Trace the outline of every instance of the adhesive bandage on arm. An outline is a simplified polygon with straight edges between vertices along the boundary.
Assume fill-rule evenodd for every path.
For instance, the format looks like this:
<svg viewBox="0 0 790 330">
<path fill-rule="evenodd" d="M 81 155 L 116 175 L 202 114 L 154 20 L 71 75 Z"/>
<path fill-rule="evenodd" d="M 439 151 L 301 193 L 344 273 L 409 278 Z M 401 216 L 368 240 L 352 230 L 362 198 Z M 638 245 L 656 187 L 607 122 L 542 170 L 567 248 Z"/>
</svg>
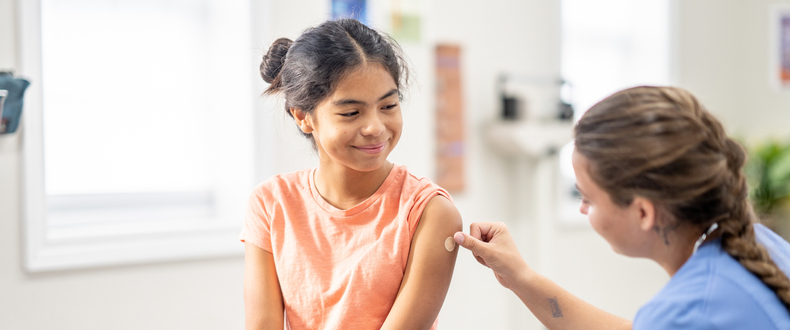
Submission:
<svg viewBox="0 0 790 330">
<path fill-rule="evenodd" d="M 452 236 L 450 236 L 444 241 L 444 245 L 445 249 L 449 252 L 452 252 L 455 248 L 456 244 Z"/>
</svg>

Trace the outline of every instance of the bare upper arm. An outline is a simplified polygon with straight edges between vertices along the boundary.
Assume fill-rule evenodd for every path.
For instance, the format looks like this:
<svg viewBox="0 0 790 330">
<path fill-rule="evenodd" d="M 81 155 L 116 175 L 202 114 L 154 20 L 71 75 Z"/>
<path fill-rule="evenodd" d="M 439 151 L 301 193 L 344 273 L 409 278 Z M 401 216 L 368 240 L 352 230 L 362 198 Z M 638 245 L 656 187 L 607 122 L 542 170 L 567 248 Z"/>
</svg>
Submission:
<svg viewBox="0 0 790 330">
<path fill-rule="evenodd" d="M 283 308 L 283 300 L 272 253 L 250 243 L 245 243 L 244 301 L 245 305 L 245 330 L 272 329 L 282 330 L 284 325 Z"/>
<path fill-rule="evenodd" d="M 429 329 L 438 315 L 449 287 L 457 255 L 458 247 L 454 247 L 452 251 L 446 251 L 445 246 L 445 240 L 456 232 L 462 230 L 462 220 L 460 214 L 453 204 L 447 198 L 437 195 L 430 200 L 424 210 L 412 240 L 408 262 L 397 298 L 384 324 L 382 329 Z"/>
</svg>

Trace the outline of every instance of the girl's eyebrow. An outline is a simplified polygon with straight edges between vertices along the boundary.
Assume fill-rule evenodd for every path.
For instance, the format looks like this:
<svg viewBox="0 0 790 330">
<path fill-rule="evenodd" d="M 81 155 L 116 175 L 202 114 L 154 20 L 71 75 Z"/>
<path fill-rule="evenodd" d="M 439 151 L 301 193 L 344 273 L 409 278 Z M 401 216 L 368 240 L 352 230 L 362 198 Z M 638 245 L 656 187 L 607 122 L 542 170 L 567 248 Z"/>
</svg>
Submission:
<svg viewBox="0 0 790 330">
<path fill-rule="evenodd" d="M 357 104 L 366 105 L 367 103 L 363 101 L 351 99 L 343 99 L 335 101 L 331 104 L 338 106 L 353 104 Z M 381 101 L 391 96 L 395 95 L 399 93 L 397 89 L 392 89 L 377 100 Z"/>
<path fill-rule="evenodd" d="M 380 96 L 379 101 L 381 101 L 391 96 L 395 95 L 399 93 L 397 89 L 393 89 L 391 90 L 381 97 Z"/>
</svg>

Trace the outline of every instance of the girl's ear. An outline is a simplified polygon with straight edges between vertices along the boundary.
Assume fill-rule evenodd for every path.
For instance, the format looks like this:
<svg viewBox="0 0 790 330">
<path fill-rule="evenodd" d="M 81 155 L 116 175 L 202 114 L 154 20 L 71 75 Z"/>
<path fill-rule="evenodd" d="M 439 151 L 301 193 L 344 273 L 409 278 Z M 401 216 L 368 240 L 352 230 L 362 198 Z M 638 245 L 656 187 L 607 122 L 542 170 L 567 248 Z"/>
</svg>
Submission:
<svg viewBox="0 0 790 330">
<path fill-rule="evenodd" d="M 657 221 L 656 217 L 657 217 L 656 207 L 650 200 L 640 197 L 635 197 L 632 206 L 638 214 L 640 227 L 644 231 L 652 231 L 655 226 Z"/>
<path fill-rule="evenodd" d="M 313 132 L 314 130 L 313 126 L 310 120 L 308 120 L 309 114 L 303 111 L 299 108 L 289 108 L 290 111 L 296 123 L 299 127 L 304 133 L 309 134 Z"/>
</svg>

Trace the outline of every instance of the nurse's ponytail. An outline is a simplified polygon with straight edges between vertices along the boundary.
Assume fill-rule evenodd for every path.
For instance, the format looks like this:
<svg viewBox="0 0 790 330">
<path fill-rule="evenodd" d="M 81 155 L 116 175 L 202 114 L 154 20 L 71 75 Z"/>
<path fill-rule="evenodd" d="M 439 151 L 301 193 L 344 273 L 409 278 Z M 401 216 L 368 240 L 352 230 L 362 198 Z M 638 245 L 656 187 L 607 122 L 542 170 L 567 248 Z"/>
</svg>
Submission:
<svg viewBox="0 0 790 330">
<path fill-rule="evenodd" d="M 790 310 L 790 280 L 775 264 L 765 249 L 755 241 L 753 223 L 757 221 L 748 198 L 748 189 L 742 169 L 747 156 L 741 145 L 727 136 L 720 122 L 714 117 L 686 90 L 669 87 L 636 87 L 616 93 L 593 106 L 579 121 L 576 127 L 576 150 L 590 161 L 590 174 L 594 181 L 606 191 L 615 203 L 624 206 L 630 205 L 634 197 L 641 196 L 654 202 L 659 209 L 660 219 L 666 228 L 671 228 L 672 222 L 682 221 L 691 225 L 686 227 L 702 233 L 714 223 L 718 223 L 724 250 L 775 292 L 784 305 Z"/>
<path fill-rule="evenodd" d="M 756 219 L 748 199 L 748 189 L 744 175 L 741 170 L 745 161 L 745 153 L 742 147 L 730 138 L 724 137 L 724 152 L 727 156 L 731 172 L 730 176 L 726 181 L 730 194 L 725 197 L 725 204 L 730 204 L 731 216 L 719 222 L 722 233 L 722 246 L 731 256 L 737 260 L 748 270 L 757 276 L 764 283 L 773 290 L 788 309 L 790 309 L 790 280 L 777 266 L 773 261 L 765 248 L 756 243 L 754 229 L 752 224 Z"/>
</svg>

